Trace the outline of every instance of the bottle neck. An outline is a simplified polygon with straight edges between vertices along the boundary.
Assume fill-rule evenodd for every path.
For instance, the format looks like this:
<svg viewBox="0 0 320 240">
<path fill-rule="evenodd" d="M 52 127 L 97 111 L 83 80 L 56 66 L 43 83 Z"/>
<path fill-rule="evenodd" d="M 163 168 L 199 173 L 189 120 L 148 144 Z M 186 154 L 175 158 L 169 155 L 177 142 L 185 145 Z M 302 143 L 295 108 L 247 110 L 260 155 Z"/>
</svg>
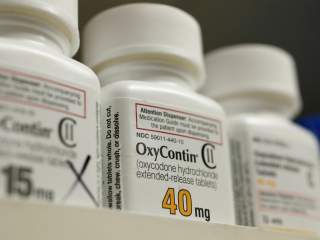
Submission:
<svg viewBox="0 0 320 240">
<path fill-rule="evenodd" d="M 231 100 L 229 101 L 224 99 L 220 101 L 217 98 L 217 100 L 221 105 L 224 109 L 228 117 L 233 117 L 242 114 L 255 114 L 261 116 L 273 118 L 280 118 L 284 120 L 288 120 L 293 118 L 293 112 L 291 111 L 292 107 L 283 103 L 276 102 L 261 100 L 259 98 L 251 99 L 241 98 L 243 99 L 237 99 L 237 101 Z"/>
<path fill-rule="evenodd" d="M 24 17 L 8 15 L 0 15 L 0 39 L 9 40 L 11 43 L 38 50 L 55 54 L 71 55 L 70 50 L 70 43 L 68 39 L 63 32 L 62 34 L 49 24 L 39 22 L 34 19 L 28 17 Z"/>
<path fill-rule="evenodd" d="M 193 89 L 192 85 L 193 79 L 189 74 L 182 70 L 172 66 L 155 62 L 148 62 L 138 61 L 136 62 L 132 62 L 113 64 L 108 65 L 103 67 L 96 71 L 99 78 L 101 82 L 102 87 L 111 83 L 119 81 L 126 81 L 130 80 L 137 81 L 151 82 L 167 86 L 168 87 L 178 87 L 186 89 Z"/>
<path fill-rule="evenodd" d="M 255 116 L 261 118 L 265 120 L 271 120 L 269 121 L 275 120 L 279 122 L 281 122 L 285 123 L 290 122 L 290 119 L 287 117 L 280 114 L 276 112 L 262 111 L 258 112 L 257 113 L 256 111 Z"/>
</svg>

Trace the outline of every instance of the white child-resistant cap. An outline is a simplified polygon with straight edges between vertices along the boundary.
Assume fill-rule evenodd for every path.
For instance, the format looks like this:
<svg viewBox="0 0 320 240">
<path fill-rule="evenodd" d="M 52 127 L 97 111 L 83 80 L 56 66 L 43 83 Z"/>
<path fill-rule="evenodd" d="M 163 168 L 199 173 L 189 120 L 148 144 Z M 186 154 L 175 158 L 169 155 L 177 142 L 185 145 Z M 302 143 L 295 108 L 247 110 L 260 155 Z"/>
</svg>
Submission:
<svg viewBox="0 0 320 240">
<path fill-rule="evenodd" d="M 78 25 L 78 0 L 0 0 L 0 14 L 13 14 L 25 16 L 35 19 L 47 24 L 66 35 L 70 43 L 69 51 L 68 55 L 73 56 L 77 51 L 79 47 L 80 41 Z"/>
<path fill-rule="evenodd" d="M 206 61 L 207 74 L 208 78 L 206 83 L 200 92 L 218 101 L 225 108 L 226 112 L 238 112 L 244 109 L 252 108 L 251 111 L 265 111 L 271 109 L 287 117 L 293 117 L 301 110 L 301 98 L 297 78 L 295 63 L 292 56 L 280 48 L 272 46 L 260 44 L 245 44 L 222 48 L 207 54 L 205 61 Z"/>
<path fill-rule="evenodd" d="M 195 89 L 203 84 L 205 77 L 201 31 L 200 26 L 194 18 L 185 12 L 177 8 L 165 5 L 148 3 L 137 3 L 124 5 L 112 8 L 101 13 L 92 19 L 85 28 L 83 36 L 83 59 L 84 63 L 98 72 L 113 64 L 118 63 L 135 60 L 153 61 L 175 66 L 192 75 L 191 83 Z"/>
</svg>

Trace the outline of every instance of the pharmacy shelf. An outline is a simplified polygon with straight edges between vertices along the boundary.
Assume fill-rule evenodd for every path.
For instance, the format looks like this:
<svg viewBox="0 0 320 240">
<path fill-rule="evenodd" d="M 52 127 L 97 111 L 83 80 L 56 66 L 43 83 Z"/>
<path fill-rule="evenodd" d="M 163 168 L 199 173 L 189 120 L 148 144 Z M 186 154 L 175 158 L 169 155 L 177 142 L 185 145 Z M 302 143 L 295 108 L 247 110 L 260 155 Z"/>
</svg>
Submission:
<svg viewBox="0 0 320 240">
<path fill-rule="evenodd" d="M 0 201 L 0 239 L 7 240 L 88 240 L 116 240 L 128 239 L 133 240 L 161 240 L 165 239 L 186 240 L 204 239 L 211 240 L 273 240 L 320 240 L 320 238 L 299 235 L 280 232 L 275 232 L 253 228 L 237 227 L 213 224 L 208 224 L 145 216 L 120 213 L 107 210 L 95 210 L 63 207 L 16 202 Z"/>
</svg>

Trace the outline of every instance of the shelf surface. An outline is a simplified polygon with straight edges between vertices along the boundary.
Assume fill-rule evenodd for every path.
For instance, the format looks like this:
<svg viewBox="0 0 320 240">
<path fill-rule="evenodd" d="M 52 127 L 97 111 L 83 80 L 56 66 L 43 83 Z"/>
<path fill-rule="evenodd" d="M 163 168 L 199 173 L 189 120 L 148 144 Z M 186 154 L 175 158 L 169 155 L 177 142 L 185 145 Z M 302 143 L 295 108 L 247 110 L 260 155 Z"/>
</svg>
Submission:
<svg viewBox="0 0 320 240">
<path fill-rule="evenodd" d="M 219 240 L 300 240 L 320 240 L 320 238 L 299 235 L 288 233 L 271 231 L 254 228 L 238 227 L 213 224 L 209 224 L 154 217 L 131 214 L 120 213 L 102 209 L 86 209 L 38 204 L 4 201 L 0 201 L 0 239 L 7 240 L 88 240 L 99 240 L 103 239 L 108 240 L 130 239 L 137 240 L 161 240 L 165 239 L 188 240 L 202 239 Z"/>
</svg>

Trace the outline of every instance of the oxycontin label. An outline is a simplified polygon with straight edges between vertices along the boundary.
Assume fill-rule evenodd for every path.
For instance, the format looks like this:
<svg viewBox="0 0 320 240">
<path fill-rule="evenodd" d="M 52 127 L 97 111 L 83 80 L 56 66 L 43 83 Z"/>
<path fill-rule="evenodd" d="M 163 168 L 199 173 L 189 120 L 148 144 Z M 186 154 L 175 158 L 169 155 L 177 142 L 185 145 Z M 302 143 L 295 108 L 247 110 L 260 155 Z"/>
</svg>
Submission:
<svg viewBox="0 0 320 240">
<path fill-rule="evenodd" d="M 114 99 L 104 104 L 102 112 L 103 190 L 103 205 L 108 208 L 137 212 L 210 222 L 216 222 L 233 223 L 233 207 L 232 203 L 225 212 L 221 207 L 226 205 L 226 199 L 232 199 L 231 182 L 227 146 L 224 142 L 223 116 L 205 116 L 182 109 L 177 109 L 148 102 L 142 102 L 131 99 Z"/>
<path fill-rule="evenodd" d="M 235 172 L 234 176 L 236 179 L 235 184 L 237 215 L 238 224 L 257 226 L 265 226 L 289 228 L 294 229 L 317 230 L 319 226 L 320 214 L 320 182 L 318 156 L 317 150 L 315 146 L 310 146 L 304 143 L 303 139 L 289 138 L 287 134 L 280 132 L 271 132 L 266 129 L 251 126 L 247 136 L 243 136 L 231 135 L 231 142 L 232 156 Z"/>
<path fill-rule="evenodd" d="M 98 146 L 99 136 L 98 126 L 100 113 L 99 94 L 91 89 L 85 89 L 79 86 L 67 84 L 63 82 L 8 69 L 0 69 L 0 197 L 51 202 L 60 204 L 94 206 L 100 206 L 100 163 L 100 150 Z"/>
</svg>

